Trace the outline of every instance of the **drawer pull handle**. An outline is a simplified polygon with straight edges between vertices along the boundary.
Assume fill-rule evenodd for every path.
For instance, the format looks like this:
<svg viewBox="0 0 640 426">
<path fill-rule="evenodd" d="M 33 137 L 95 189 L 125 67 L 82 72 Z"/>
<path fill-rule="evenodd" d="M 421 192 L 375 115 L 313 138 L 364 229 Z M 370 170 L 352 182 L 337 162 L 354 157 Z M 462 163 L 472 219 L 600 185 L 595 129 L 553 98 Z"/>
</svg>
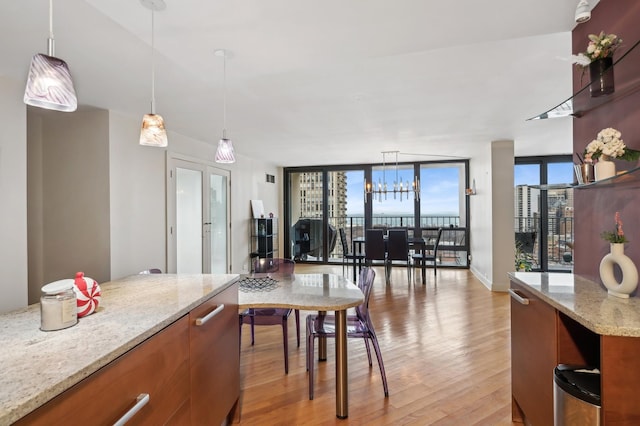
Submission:
<svg viewBox="0 0 640 426">
<path fill-rule="evenodd" d="M 130 409 L 119 419 L 114 423 L 114 426 L 123 426 L 127 422 L 134 416 L 149 402 L 150 396 L 146 393 L 142 393 L 137 397 L 135 405 Z"/>
<path fill-rule="evenodd" d="M 508 291 L 512 298 L 519 302 L 520 304 L 527 305 L 529 304 L 529 299 L 521 296 L 522 295 L 518 294 L 516 290 L 510 289 Z"/>
<path fill-rule="evenodd" d="M 222 304 L 205 316 L 201 318 L 197 318 L 194 323 L 198 326 L 204 325 L 204 324 L 215 316 L 218 315 L 224 308 L 225 306 L 226 305 Z"/>
</svg>

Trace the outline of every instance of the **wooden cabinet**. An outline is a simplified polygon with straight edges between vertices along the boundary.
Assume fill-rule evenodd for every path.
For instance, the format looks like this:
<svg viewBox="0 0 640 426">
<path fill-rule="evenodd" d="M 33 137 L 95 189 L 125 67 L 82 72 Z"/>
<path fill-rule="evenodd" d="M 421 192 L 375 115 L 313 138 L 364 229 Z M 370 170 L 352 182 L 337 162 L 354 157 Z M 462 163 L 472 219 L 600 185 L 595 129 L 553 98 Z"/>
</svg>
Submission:
<svg viewBox="0 0 640 426">
<path fill-rule="evenodd" d="M 205 424 L 212 425 L 220 425 L 225 418 L 237 413 L 237 405 L 240 393 L 239 366 L 238 297 L 238 288 L 237 283 L 190 312 L 189 319 L 190 324 L 191 390 L 191 425 Z"/>
<path fill-rule="evenodd" d="M 533 425 L 553 425 L 553 370 L 557 363 L 556 312 L 554 308 L 545 303 L 524 287 L 512 282 L 510 291 L 511 295 L 511 331 L 512 413 L 514 421 L 525 421 Z"/>
<path fill-rule="evenodd" d="M 75 424 L 98 425 L 112 425 L 136 405 L 136 400 L 142 395 L 148 395 L 148 401 L 132 416 L 126 425 L 173 424 L 180 424 L 179 418 L 184 416 L 184 409 L 188 410 L 189 388 L 189 336 L 188 317 L 185 316 L 42 406 L 16 423 L 18 425 L 65 425 Z"/>
<path fill-rule="evenodd" d="M 234 284 L 200 305 L 178 320 L 18 421 L 16 425 L 113 425 L 137 404 L 141 408 L 128 420 L 127 425 L 218 425 L 233 415 L 239 416 L 238 404 L 240 392 L 238 312 L 238 285 Z"/>
</svg>

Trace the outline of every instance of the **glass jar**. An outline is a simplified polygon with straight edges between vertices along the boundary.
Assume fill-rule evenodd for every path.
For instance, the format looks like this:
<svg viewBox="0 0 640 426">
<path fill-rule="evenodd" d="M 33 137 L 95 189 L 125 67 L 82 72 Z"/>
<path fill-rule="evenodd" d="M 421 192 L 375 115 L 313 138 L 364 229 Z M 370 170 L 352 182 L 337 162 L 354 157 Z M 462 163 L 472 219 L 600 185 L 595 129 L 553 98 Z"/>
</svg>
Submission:
<svg viewBox="0 0 640 426">
<path fill-rule="evenodd" d="M 70 279 L 66 279 L 50 283 L 42 287 L 42 293 L 40 301 L 41 319 L 41 325 L 40 329 L 43 331 L 52 331 L 67 328 L 74 325 L 78 322 L 77 311 L 77 304 L 76 295 L 73 289 L 74 280 Z"/>
</svg>

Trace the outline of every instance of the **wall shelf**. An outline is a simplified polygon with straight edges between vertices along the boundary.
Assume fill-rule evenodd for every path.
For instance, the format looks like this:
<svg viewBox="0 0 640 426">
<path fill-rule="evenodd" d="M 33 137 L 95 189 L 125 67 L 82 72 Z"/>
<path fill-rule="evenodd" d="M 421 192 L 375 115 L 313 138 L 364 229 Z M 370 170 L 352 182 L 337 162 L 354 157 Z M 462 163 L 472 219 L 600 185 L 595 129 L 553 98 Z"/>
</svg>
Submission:
<svg viewBox="0 0 640 426">
<path fill-rule="evenodd" d="M 570 97 L 559 104 L 542 113 L 527 119 L 527 121 L 534 120 L 569 116 L 580 117 L 584 115 L 590 111 L 615 100 L 620 99 L 633 93 L 640 90 L 640 74 L 635 70 L 625 70 L 623 65 L 634 62 L 625 58 L 640 54 L 639 41 L 635 43 L 615 61 L 609 70 L 619 69 L 626 73 L 622 84 L 616 83 L 615 92 L 608 95 L 596 97 L 590 97 L 590 88 L 591 80 Z M 588 70 L 585 70 L 585 75 L 588 76 Z"/>
<path fill-rule="evenodd" d="M 616 175 L 609 178 L 583 184 L 571 183 L 550 184 L 540 185 L 527 185 L 530 187 L 544 190 L 565 189 L 570 188 L 579 189 L 583 189 L 596 186 L 604 186 L 612 184 L 631 180 L 636 178 L 631 176 L 640 172 L 640 166 L 636 165 L 633 168 L 622 171 L 618 171 Z"/>
</svg>

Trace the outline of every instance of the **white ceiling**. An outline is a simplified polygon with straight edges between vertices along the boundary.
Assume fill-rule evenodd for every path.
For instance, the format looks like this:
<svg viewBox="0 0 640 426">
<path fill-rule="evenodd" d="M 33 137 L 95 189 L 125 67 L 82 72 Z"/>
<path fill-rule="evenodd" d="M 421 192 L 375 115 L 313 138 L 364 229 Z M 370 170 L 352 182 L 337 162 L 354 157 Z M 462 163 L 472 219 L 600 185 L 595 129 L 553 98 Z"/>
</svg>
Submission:
<svg viewBox="0 0 640 426">
<path fill-rule="evenodd" d="M 286 166 L 380 162 L 381 151 L 400 150 L 400 161 L 458 156 L 468 158 L 492 140 L 514 139 L 517 155 L 571 152 L 571 118 L 524 121 L 563 101 L 571 92 L 571 31 L 575 24 L 573 17 L 578 0 L 321 0 L 166 0 L 167 10 L 155 13 L 156 79 L 156 111 L 163 115 L 168 129 L 216 145 L 223 128 L 223 59 L 213 54 L 216 49 L 227 49 L 233 56 L 227 60 L 227 130 L 237 153 Z M 102 107 L 141 118 L 150 109 L 151 13 L 136 0 L 58 0 L 54 2 L 55 54 L 69 63 L 81 107 Z M 31 55 L 45 51 L 48 34 L 48 1 L 44 0 L 0 1 L 1 77 L 25 81 Z"/>
</svg>

